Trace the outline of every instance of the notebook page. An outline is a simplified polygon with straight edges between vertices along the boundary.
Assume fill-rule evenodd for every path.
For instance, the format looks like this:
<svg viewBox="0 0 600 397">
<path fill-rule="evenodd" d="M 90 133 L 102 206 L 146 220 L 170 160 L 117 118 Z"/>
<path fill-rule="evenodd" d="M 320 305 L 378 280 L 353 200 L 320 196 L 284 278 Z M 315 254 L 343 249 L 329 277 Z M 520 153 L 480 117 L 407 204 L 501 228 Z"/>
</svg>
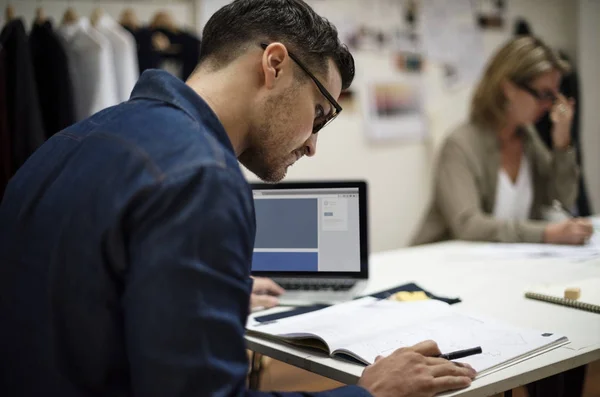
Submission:
<svg viewBox="0 0 600 397">
<path fill-rule="evenodd" d="M 364 340 L 369 340 L 375 337 L 384 329 L 392 329 L 443 315 L 450 312 L 449 304 L 435 300 L 429 300 L 410 302 L 400 302 L 380 301 L 371 297 L 361 299 L 329 307 L 321 310 L 279 320 L 269 323 L 248 326 L 248 331 L 255 331 L 288 338 L 300 338 L 312 335 L 318 336 L 326 342 L 332 351 L 339 348 Z"/>
<path fill-rule="evenodd" d="M 371 364 L 378 355 L 388 355 L 398 348 L 413 345 L 427 339 L 435 340 L 443 353 L 481 346 L 484 353 L 457 360 L 470 364 L 482 375 L 507 361 L 516 360 L 523 356 L 535 351 L 564 338 L 560 335 L 515 327 L 492 320 L 456 313 L 451 313 L 445 316 L 434 319 L 430 321 L 396 329 L 391 328 L 383 330 L 374 338 L 347 346 L 346 349 L 353 352 Z"/>
</svg>

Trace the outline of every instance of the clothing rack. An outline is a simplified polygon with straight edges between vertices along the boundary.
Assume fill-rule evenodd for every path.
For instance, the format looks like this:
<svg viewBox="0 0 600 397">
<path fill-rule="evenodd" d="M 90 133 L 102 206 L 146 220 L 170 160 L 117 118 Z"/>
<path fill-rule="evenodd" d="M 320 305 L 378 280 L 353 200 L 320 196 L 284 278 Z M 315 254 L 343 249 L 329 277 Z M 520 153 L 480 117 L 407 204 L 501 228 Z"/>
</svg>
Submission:
<svg viewBox="0 0 600 397">
<path fill-rule="evenodd" d="M 36 0 L 22 1 L 12 1 L 0 10 L 4 14 L 0 21 L 1 36 L 0 49 L 0 199 L 10 178 L 39 146 L 57 132 L 106 108 L 128 100 L 141 73 L 149 69 L 165 69 L 183 81 L 189 77 L 197 65 L 200 52 L 200 38 L 180 21 L 193 17 L 193 5 L 190 1 L 172 0 L 167 5 L 149 0 L 114 1 L 86 0 Z"/>
<path fill-rule="evenodd" d="M 141 24 L 148 24 L 159 11 L 168 11 L 178 26 L 199 34 L 198 23 L 198 14 L 196 1 L 192 0 L 0 0 L 0 9 L 2 13 L 0 20 L 0 25 L 8 20 L 5 15 L 5 10 L 10 7 L 14 17 L 22 18 L 26 27 L 29 31 L 40 9 L 44 15 L 55 23 L 60 23 L 66 9 L 71 8 L 76 11 L 78 15 L 90 17 L 94 9 L 100 8 L 115 19 L 119 19 L 121 14 L 127 9 L 132 9 Z"/>
<path fill-rule="evenodd" d="M 173 3 L 177 4 L 178 3 L 195 3 L 197 0 L 9 0 L 11 1 L 1 0 L 0 6 L 5 7 L 9 4 L 18 3 L 33 3 L 39 5 L 54 3 L 66 4 L 70 6 L 76 5 L 78 3 L 105 3 L 125 5 L 146 4 L 159 4 L 163 6 Z"/>
</svg>

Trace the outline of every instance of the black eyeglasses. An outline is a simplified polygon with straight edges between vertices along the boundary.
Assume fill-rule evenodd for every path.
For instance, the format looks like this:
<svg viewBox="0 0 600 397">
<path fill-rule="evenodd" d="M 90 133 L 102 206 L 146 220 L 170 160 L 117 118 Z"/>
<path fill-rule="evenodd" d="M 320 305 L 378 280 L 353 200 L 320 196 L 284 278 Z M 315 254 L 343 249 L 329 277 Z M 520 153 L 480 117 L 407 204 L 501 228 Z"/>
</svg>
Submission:
<svg viewBox="0 0 600 397">
<path fill-rule="evenodd" d="M 556 99 L 557 101 L 557 96 L 553 92 L 547 91 L 541 93 L 525 84 L 526 83 L 521 83 L 515 82 L 516 85 L 533 96 L 537 99 L 541 101 L 555 103 Z"/>
<path fill-rule="evenodd" d="M 342 108 L 327 90 L 320 82 L 302 63 L 295 55 L 288 51 L 290 57 L 313 81 L 323 96 L 329 101 L 332 106 L 332 110 L 329 114 L 322 117 L 318 118 L 313 126 L 313 134 L 317 133 L 323 128 L 336 118 L 342 110 Z M 261 47 L 265 50 L 268 46 L 268 43 L 261 43 Z"/>
</svg>

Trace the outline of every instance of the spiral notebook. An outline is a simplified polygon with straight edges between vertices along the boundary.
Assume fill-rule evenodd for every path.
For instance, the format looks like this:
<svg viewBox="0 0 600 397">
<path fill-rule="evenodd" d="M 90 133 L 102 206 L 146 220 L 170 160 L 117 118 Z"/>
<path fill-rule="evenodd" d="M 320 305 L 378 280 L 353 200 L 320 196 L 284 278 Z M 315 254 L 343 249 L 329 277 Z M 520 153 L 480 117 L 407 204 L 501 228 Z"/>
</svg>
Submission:
<svg viewBox="0 0 600 397">
<path fill-rule="evenodd" d="M 560 284 L 549 284 L 536 286 L 526 291 L 525 295 L 527 298 L 540 300 L 552 303 L 571 307 L 600 314 L 600 278 L 589 279 Z M 581 292 L 580 298 L 576 300 L 564 299 L 564 290 L 571 287 L 580 288 Z"/>
</svg>

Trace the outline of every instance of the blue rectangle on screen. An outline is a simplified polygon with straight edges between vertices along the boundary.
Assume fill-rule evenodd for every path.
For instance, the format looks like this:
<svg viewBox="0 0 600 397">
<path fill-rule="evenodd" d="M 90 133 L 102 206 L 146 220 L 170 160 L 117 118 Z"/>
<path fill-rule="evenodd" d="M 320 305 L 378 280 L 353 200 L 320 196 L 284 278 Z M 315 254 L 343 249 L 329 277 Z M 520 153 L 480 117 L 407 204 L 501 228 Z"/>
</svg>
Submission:
<svg viewBox="0 0 600 397">
<path fill-rule="evenodd" d="M 254 252 L 253 254 L 252 271 L 318 271 L 318 252 Z"/>
<path fill-rule="evenodd" d="M 304 249 L 313 249 L 318 247 L 318 202 L 317 198 L 303 199 L 276 199 L 255 199 L 256 229 L 255 248 L 279 249 L 289 248 Z"/>
</svg>

